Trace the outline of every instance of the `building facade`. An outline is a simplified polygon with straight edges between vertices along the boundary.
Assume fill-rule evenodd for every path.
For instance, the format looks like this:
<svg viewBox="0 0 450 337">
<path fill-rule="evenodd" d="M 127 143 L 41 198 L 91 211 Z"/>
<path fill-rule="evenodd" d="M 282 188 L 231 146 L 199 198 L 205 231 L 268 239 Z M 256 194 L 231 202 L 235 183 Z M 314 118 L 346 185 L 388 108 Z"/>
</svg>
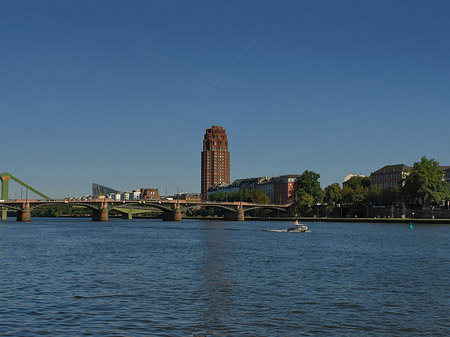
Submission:
<svg viewBox="0 0 450 337">
<path fill-rule="evenodd" d="M 203 200 L 207 200 L 207 196 L 208 188 L 221 183 L 226 184 L 230 184 L 230 153 L 228 150 L 228 143 L 226 131 L 223 127 L 217 126 L 213 126 L 205 131 L 203 143 L 203 150 L 201 154 L 201 192 Z"/>
<path fill-rule="evenodd" d="M 444 180 L 449 183 L 450 183 L 450 166 L 442 166 L 441 168 L 444 172 Z"/>
<path fill-rule="evenodd" d="M 273 184 L 274 196 L 273 195 L 274 200 L 270 200 L 274 203 L 285 204 L 292 203 L 296 201 L 297 187 L 296 183 L 300 175 L 283 175 L 276 177 L 272 178 L 270 182 Z"/>
<path fill-rule="evenodd" d="M 297 185 L 296 183 L 300 175 L 291 174 L 293 175 L 284 175 L 270 178 L 264 177 L 238 179 L 229 184 L 217 184 L 209 188 L 208 195 L 221 192 L 230 193 L 247 189 L 250 191 L 257 190 L 263 191 L 270 199 L 270 203 L 283 204 L 292 203 L 296 201 Z"/>
<path fill-rule="evenodd" d="M 159 190 L 155 188 L 141 188 L 140 193 L 140 197 L 141 199 L 150 200 L 160 200 Z"/>
<path fill-rule="evenodd" d="M 408 173 L 409 167 L 403 164 L 398 164 L 396 165 L 388 165 L 372 173 L 370 177 L 371 179 L 371 184 L 383 188 L 397 187 L 400 186 L 402 180 Z"/>
</svg>

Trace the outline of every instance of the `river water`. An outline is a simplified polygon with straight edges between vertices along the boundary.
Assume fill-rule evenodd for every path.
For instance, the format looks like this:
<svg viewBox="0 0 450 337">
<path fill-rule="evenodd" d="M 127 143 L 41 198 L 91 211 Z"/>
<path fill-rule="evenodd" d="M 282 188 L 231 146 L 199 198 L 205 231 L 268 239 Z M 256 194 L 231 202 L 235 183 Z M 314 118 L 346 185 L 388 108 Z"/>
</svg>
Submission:
<svg viewBox="0 0 450 337">
<path fill-rule="evenodd" d="M 272 336 L 450 336 L 450 225 L 415 225 L 413 230 L 406 224 L 309 223 L 310 233 L 289 233 L 267 232 L 261 229 L 284 229 L 292 224 L 288 222 L 236 222 L 184 220 L 178 223 L 155 220 L 126 220 L 112 219 L 106 223 L 93 222 L 87 219 L 32 219 L 32 223 L 0 222 L 0 336 L 7 336 Z"/>
</svg>

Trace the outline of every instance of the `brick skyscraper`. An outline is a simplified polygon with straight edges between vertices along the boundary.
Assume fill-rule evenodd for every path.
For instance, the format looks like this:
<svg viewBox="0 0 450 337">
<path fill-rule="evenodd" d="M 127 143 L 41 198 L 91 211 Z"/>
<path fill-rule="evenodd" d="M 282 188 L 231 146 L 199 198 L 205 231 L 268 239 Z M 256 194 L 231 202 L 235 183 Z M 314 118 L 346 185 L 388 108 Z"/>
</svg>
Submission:
<svg viewBox="0 0 450 337">
<path fill-rule="evenodd" d="M 203 150 L 201 156 L 201 191 L 203 200 L 207 200 L 207 194 L 208 188 L 216 184 L 221 183 L 230 184 L 230 153 L 228 150 L 228 142 L 226 133 L 224 128 L 219 126 L 212 126 L 212 128 L 206 129 L 203 142 Z"/>
</svg>

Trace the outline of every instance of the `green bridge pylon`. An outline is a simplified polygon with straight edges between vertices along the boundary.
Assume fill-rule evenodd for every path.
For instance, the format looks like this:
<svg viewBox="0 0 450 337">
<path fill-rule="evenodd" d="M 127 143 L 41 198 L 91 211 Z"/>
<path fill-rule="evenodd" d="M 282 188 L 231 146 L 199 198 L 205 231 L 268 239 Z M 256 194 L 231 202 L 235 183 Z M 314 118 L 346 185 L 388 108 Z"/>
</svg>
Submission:
<svg viewBox="0 0 450 337">
<path fill-rule="evenodd" d="M 1 198 L 2 200 L 7 201 L 8 201 L 9 187 L 9 182 L 11 179 L 15 181 L 29 190 L 33 192 L 47 200 L 51 199 L 51 198 L 38 191 L 20 180 L 9 173 L 1 173 L 0 175 L 0 179 L 2 183 Z M 6 208 L 1 210 L 2 215 L 1 216 L 1 220 L 3 221 L 7 219 L 7 212 Z"/>
</svg>

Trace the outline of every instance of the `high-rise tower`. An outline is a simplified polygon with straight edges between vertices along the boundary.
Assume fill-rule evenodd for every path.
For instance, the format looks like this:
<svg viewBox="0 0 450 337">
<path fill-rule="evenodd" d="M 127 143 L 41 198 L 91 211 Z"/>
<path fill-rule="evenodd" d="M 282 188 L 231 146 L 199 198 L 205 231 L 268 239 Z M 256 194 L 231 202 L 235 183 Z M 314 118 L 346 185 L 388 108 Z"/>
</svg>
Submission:
<svg viewBox="0 0 450 337">
<path fill-rule="evenodd" d="M 230 153 L 228 150 L 228 142 L 226 133 L 224 128 L 219 126 L 213 126 L 205 131 L 203 143 L 203 150 L 201 156 L 201 191 L 203 200 L 207 200 L 207 194 L 208 188 L 216 184 L 221 183 L 230 184 Z"/>
</svg>

